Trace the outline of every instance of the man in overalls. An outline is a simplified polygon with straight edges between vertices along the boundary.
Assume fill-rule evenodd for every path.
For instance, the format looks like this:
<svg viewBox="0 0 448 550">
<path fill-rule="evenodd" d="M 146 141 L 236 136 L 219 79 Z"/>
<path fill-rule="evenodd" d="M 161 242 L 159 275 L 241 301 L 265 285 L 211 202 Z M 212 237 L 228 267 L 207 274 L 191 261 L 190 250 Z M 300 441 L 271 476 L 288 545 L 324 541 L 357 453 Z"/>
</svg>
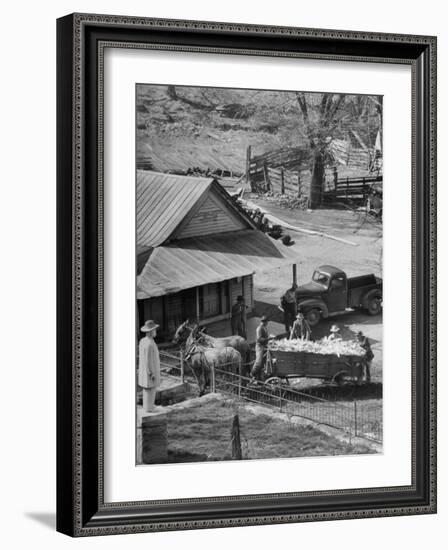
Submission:
<svg viewBox="0 0 448 550">
<path fill-rule="evenodd" d="M 251 375 L 253 378 L 260 379 L 266 360 L 265 356 L 269 339 L 268 329 L 267 328 L 268 318 L 263 315 L 260 320 L 260 323 L 256 330 L 256 341 L 255 350 L 256 356 L 254 364 L 251 371 Z"/>
<path fill-rule="evenodd" d="M 374 354 L 371 348 L 370 342 L 366 336 L 360 331 L 357 334 L 357 338 L 360 345 L 366 352 L 365 359 L 366 359 L 365 366 L 365 374 L 366 382 L 371 382 L 371 372 L 370 372 L 372 361 L 374 357 Z"/>
</svg>

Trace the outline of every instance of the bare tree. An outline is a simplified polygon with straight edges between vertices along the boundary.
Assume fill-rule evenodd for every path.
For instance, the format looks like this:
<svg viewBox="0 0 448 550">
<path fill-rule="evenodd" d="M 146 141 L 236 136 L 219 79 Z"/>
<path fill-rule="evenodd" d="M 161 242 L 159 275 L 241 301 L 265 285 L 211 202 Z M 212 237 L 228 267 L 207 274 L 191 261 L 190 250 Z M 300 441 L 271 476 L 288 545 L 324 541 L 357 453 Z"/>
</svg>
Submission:
<svg viewBox="0 0 448 550">
<path fill-rule="evenodd" d="M 310 104 L 309 99 L 310 95 L 303 92 L 296 92 L 296 98 L 302 114 L 305 127 L 305 131 L 311 150 L 311 181 L 309 201 L 309 208 L 315 208 L 320 205 L 322 195 L 325 172 L 325 165 L 328 154 L 328 148 L 339 121 L 337 116 L 341 106 L 345 101 L 345 94 L 321 93 L 320 102 L 314 102 Z"/>
</svg>

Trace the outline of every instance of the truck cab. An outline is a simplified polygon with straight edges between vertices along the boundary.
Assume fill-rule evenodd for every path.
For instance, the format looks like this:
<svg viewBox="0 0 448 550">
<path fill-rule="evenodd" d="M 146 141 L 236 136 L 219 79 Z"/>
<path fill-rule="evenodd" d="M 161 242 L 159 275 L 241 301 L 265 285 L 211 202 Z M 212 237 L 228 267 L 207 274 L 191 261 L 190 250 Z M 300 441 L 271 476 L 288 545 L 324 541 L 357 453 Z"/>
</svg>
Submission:
<svg viewBox="0 0 448 550">
<path fill-rule="evenodd" d="M 349 278 L 343 270 L 330 265 L 322 265 L 315 270 L 309 283 L 299 286 L 296 290 L 297 308 L 302 311 L 311 326 L 317 325 L 320 319 L 346 312 L 350 308 L 365 308 L 370 315 L 380 314 L 382 306 L 382 280 L 372 274 Z"/>
</svg>

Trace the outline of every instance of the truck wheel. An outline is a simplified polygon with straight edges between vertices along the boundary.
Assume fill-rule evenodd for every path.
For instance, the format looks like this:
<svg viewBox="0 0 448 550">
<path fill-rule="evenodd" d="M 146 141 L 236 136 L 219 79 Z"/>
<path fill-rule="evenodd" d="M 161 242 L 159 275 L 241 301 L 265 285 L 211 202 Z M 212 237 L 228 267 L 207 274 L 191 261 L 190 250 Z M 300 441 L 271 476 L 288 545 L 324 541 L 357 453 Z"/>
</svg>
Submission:
<svg viewBox="0 0 448 550">
<path fill-rule="evenodd" d="M 307 321 L 311 327 L 315 327 L 319 322 L 320 320 L 321 314 L 320 310 L 314 308 L 310 310 L 305 314 L 305 317 Z"/>
<path fill-rule="evenodd" d="M 369 299 L 367 306 L 367 310 L 370 315 L 378 315 L 382 310 L 382 298 L 379 296 L 374 296 Z"/>
</svg>

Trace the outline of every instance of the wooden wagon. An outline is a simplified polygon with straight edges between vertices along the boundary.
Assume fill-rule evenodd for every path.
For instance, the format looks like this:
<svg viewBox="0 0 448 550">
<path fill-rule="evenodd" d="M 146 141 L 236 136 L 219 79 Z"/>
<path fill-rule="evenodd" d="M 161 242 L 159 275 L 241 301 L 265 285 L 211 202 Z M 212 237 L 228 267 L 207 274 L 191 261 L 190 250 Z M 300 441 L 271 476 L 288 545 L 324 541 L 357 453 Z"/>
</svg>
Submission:
<svg viewBox="0 0 448 550">
<path fill-rule="evenodd" d="M 273 384 L 282 382 L 292 378 L 304 377 L 322 379 L 325 381 L 340 384 L 350 381 L 358 383 L 365 381 L 365 372 L 366 360 L 365 356 L 349 355 L 323 354 L 299 351 L 288 351 L 268 349 L 267 353 L 265 371 L 265 382 Z"/>
</svg>

